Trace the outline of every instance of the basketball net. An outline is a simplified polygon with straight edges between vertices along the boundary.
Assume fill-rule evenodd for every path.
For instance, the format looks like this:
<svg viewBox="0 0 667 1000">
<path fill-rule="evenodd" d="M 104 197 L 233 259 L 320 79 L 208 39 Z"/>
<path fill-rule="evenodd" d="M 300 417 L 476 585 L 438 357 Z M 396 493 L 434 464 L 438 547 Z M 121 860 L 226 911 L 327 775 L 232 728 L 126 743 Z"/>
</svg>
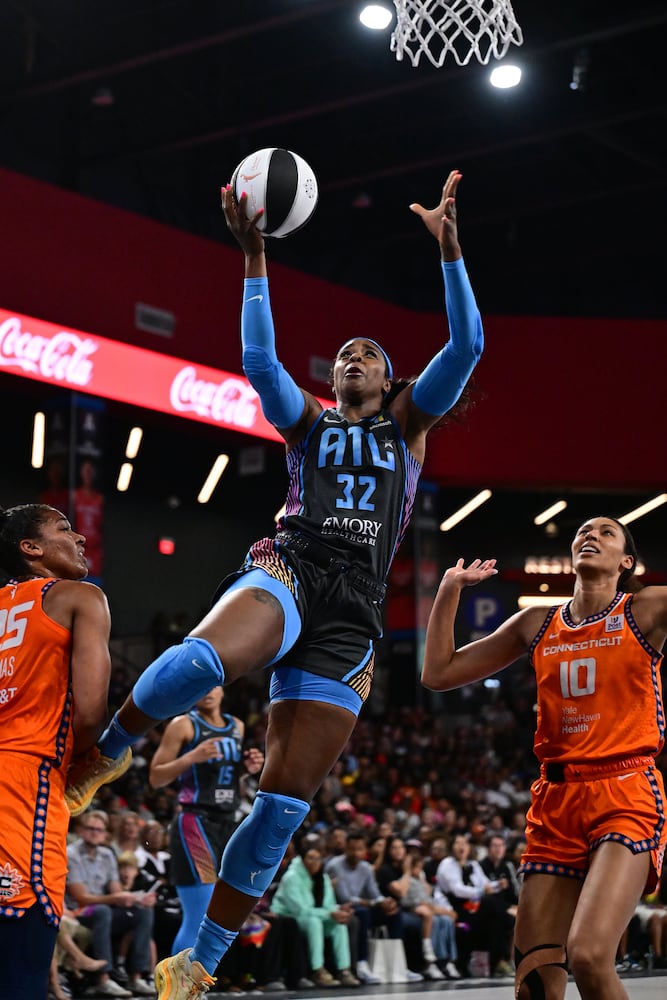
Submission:
<svg viewBox="0 0 667 1000">
<path fill-rule="evenodd" d="M 515 17 L 510 0 L 394 0 L 397 16 L 397 23 L 391 38 L 391 51 L 395 51 L 399 61 L 407 54 L 413 66 L 417 66 L 423 53 L 436 68 L 442 66 L 449 52 L 460 66 L 466 65 L 474 55 L 481 64 L 486 65 L 492 57 L 499 60 L 505 55 L 511 43 L 518 45 L 523 43 L 522 31 Z"/>
</svg>

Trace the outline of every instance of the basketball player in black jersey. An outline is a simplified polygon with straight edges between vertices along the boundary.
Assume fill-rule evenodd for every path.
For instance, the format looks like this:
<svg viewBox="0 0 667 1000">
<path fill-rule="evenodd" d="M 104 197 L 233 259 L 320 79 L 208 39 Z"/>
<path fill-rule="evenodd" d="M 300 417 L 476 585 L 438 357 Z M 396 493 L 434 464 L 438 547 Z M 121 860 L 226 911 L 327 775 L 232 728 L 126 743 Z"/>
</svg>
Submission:
<svg viewBox="0 0 667 1000">
<path fill-rule="evenodd" d="M 167 725 L 151 762 L 149 777 L 152 788 L 159 788 L 177 781 L 179 786 L 178 801 L 181 809 L 171 823 L 169 848 L 171 855 L 170 879 L 177 891 L 182 907 L 182 922 L 173 944 L 173 950 L 178 951 L 194 940 L 212 894 L 224 847 L 238 824 L 236 815 L 241 799 L 239 786 L 243 773 L 258 774 L 265 758 L 258 748 L 243 749 L 244 725 L 240 719 L 222 711 L 223 687 L 217 686 L 199 700 L 191 712 L 172 719 Z"/>
<path fill-rule="evenodd" d="M 390 358 L 378 343 L 364 336 L 345 340 L 332 366 L 335 408 L 326 409 L 308 392 L 299 388 L 277 359 L 263 239 L 256 226 L 260 213 L 248 219 L 244 194 L 236 205 L 229 185 L 221 191 L 226 223 L 245 253 L 245 280 L 241 327 L 244 371 L 259 395 L 264 413 L 285 439 L 290 480 L 284 517 L 275 536 L 255 543 L 238 573 L 224 581 L 211 610 L 183 643 L 168 650 L 146 669 L 99 743 L 99 757 L 73 779 L 69 795 L 73 810 L 83 809 L 101 783 L 111 779 L 130 744 L 158 720 L 186 711 L 215 684 L 229 683 L 253 670 L 272 666 L 271 696 L 263 772 L 253 808 L 225 847 L 218 881 L 193 948 L 157 964 L 156 983 L 160 1000 L 200 997 L 214 982 L 212 974 L 256 901 L 270 884 L 291 837 L 310 810 L 310 802 L 346 744 L 371 685 L 374 641 L 381 635 L 381 613 L 386 576 L 411 514 L 428 432 L 457 401 L 484 347 L 481 320 L 464 266 L 457 231 L 455 197 L 461 174 L 451 171 L 436 209 L 410 205 L 439 243 L 451 339 L 413 382 L 394 384 Z"/>
</svg>

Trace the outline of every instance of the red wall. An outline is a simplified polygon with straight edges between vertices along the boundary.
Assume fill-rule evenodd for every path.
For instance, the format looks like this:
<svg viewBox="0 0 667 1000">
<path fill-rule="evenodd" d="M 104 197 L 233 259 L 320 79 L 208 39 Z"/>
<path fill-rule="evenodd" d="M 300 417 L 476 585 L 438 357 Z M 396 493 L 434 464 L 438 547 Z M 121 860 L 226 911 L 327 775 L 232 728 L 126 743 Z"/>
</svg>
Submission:
<svg viewBox="0 0 667 1000">
<path fill-rule="evenodd" d="M 663 384 L 667 359 L 667 322 L 484 316 L 486 349 L 475 378 L 483 395 L 464 425 L 431 435 L 426 476 L 453 485 L 665 488 Z M 232 371 L 240 371 L 238 327 L 243 261 L 239 251 L 0 169 L 0 307 Z M 398 374 L 418 371 L 441 343 L 446 329 L 442 315 L 413 313 L 270 262 L 272 301 L 276 319 L 279 356 L 300 384 L 323 396 L 323 386 L 307 377 L 310 354 L 331 358 L 341 342 L 357 333 L 376 337 L 389 351 Z M 134 329 L 134 303 L 139 301 L 172 311 L 178 317 L 174 337 L 166 340 Z M 610 303 L 621 266 L 609 277 Z M 433 282 L 441 281 L 434 256 Z M 472 277 L 481 264 L 469 261 Z"/>
</svg>

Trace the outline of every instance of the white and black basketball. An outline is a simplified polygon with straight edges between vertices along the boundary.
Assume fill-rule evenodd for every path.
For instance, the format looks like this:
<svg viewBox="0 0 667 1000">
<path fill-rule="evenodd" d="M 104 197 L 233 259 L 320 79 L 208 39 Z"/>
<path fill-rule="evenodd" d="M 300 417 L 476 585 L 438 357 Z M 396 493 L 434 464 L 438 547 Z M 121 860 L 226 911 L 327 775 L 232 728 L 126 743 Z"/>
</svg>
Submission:
<svg viewBox="0 0 667 1000">
<path fill-rule="evenodd" d="M 232 176 L 232 189 L 237 202 L 243 193 L 247 193 L 247 214 L 250 219 L 261 207 L 265 211 L 256 226 L 265 236 L 285 237 L 305 225 L 313 214 L 318 198 L 318 187 L 315 175 L 309 164 L 300 156 L 288 150 L 279 148 L 265 148 L 248 155 L 236 168 Z"/>
</svg>

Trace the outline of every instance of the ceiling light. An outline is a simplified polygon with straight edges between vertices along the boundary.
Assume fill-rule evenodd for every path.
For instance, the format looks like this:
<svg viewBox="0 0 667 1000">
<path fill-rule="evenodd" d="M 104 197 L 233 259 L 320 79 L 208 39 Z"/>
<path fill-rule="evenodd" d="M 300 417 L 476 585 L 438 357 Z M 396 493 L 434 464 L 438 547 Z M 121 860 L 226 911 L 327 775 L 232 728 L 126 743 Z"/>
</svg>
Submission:
<svg viewBox="0 0 667 1000">
<path fill-rule="evenodd" d="M 567 508 L 567 502 L 560 499 L 534 518 L 534 525 L 540 525 L 551 519 L 550 518 Z"/>
<path fill-rule="evenodd" d="M 139 427 L 133 427 L 130 432 L 125 452 L 126 458 L 133 459 L 137 456 L 142 439 L 143 433 L 143 429 Z"/>
<path fill-rule="evenodd" d="M 509 89 L 515 87 L 520 83 L 522 72 L 519 66 L 511 64 L 504 64 L 494 68 L 489 77 L 489 81 L 494 88 L 501 89 Z"/>
<path fill-rule="evenodd" d="M 359 19 L 364 26 L 373 30 L 384 30 L 391 22 L 393 15 L 390 9 L 384 5 L 376 4 L 372 4 L 364 7 L 359 15 Z"/>
<path fill-rule="evenodd" d="M 486 489 L 479 493 L 465 504 L 457 511 L 440 524 L 440 530 L 444 532 L 448 531 L 481 505 L 489 499 L 492 495 L 492 490 Z"/>
<path fill-rule="evenodd" d="M 662 493 L 651 500 L 618 518 L 618 522 L 625 525 L 641 517 L 667 502 L 667 493 Z"/>
<path fill-rule="evenodd" d="M 116 487 L 119 492 L 124 492 L 128 490 L 133 471 L 133 465 L 127 461 L 121 465 L 117 482 Z"/>
<path fill-rule="evenodd" d="M 562 596 L 550 595 L 521 595 L 518 599 L 518 605 L 520 609 L 535 606 L 552 606 L 566 603 L 571 599 L 571 595 Z"/>
<path fill-rule="evenodd" d="M 43 467 L 44 459 L 45 427 L 45 414 L 42 412 L 36 412 L 34 416 L 31 463 L 32 467 L 37 469 Z"/>
<path fill-rule="evenodd" d="M 197 498 L 198 502 L 202 504 L 208 502 L 218 482 L 229 462 L 229 456 L 225 454 L 221 454 L 216 459 L 200 492 Z"/>
</svg>

